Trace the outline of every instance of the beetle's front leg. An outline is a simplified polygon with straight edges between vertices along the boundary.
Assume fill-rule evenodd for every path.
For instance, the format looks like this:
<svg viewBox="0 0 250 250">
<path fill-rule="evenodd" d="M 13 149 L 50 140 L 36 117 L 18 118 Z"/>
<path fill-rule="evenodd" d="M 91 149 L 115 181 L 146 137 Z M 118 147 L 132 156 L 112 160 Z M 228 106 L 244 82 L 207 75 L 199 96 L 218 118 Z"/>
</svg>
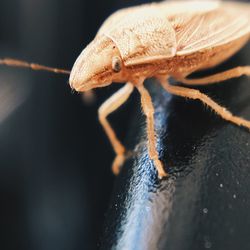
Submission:
<svg viewBox="0 0 250 250">
<path fill-rule="evenodd" d="M 117 175 L 118 174 L 123 163 L 125 159 L 125 148 L 121 143 L 117 137 L 113 129 L 107 119 L 108 115 L 116 110 L 128 99 L 134 88 L 133 84 L 131 83 L 127 83 L 127 84 L 115 93 L 107 100 L 101 105 L 98 111 L 99 116 L 99 120 L 103 127 L 111 143 L 116 154 L 116 158 L 114 160 L 112 167 L 113 173 Z"/>
<path fill-rule="evenodd" d="M 167 176 L 167 174 L 164 169 L 162 163 L 159 159 L 159 155 L 156 148 L 156 139 L 154 121 L 154 109 L 152 101 L 148 91 L 147 90 L 143 85 L 143 83 L 136 85 L 137 88 L 141 96 L 141 102 L 144 114 L 145 114 L 146 118 L 148 142 L 148 147 L 149 155 L 150 159 L 152 159 L 158 172 L 159 179 L 165 176 Z"/>
</svg>

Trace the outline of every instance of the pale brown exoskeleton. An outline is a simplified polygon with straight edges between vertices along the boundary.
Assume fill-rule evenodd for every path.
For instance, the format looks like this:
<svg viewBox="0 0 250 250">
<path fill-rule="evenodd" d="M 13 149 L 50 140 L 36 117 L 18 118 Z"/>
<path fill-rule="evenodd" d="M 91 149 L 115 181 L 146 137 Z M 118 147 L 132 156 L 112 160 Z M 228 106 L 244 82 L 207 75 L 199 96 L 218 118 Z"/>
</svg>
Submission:
<svg viewBox="0 0 250 250">
<path fill-rule="evenodd" d="M 116 153 L 116 157 L 113 163 L 113 171 L 117 175 L 125 159 L 126 149 L 118 139 L 107 119 L 108 115 L 117 109 L 128 99 L 135 87 L 141 95 L 142 108 L 147 120 L 148 149 L 150 157 L 154 163 L 160 178 L 167 175 L 160 160 L 156 147 L 156 137 L 154 129 L 154 108 L 149 93 L 143 84 L 145 79 L 151 77 L 157 78 L 164 89 L 172 94 L 192 99 L 198 99 L 208 106 L 224 119 L 236 124 L 250 129 L 250 121 L 233 115 L 225 108 L 219 105 L 207 96 L 195 89 L 187 87 L 173 86 L 168 83 L 168 78 L 172 77 L 187 85 L 201 85 L 210 84 L 245 75 L 250 75 L 250 66 L 239 67 L 207 77 L 196 79 L 187 79 L 187 76 L 196 71 L 214 67 L 227 59 L 234 54 L 247 43 L 250 37 L 250 4 L 234 2 L 200 1 L 180 1 L 174 2 L 170 1 L 143 5 L 119 10 L 109 17 L 101 27 L 93 41 L 85 48 L 76 61 L 70 74 L 70 86 L 78 92 L 82 92 L 109 85 L 113 82 L 127 82 L 123 87 L 109 98 L 99 109 L 99 119 Z M 64 70 L 49 68 L 44 66 L 7 59 L 2 59 L 0 63 L 13 66 L 30 67 L 37 70 L 50 70 L 56 73 L 70 73 Z"/>
</svg>

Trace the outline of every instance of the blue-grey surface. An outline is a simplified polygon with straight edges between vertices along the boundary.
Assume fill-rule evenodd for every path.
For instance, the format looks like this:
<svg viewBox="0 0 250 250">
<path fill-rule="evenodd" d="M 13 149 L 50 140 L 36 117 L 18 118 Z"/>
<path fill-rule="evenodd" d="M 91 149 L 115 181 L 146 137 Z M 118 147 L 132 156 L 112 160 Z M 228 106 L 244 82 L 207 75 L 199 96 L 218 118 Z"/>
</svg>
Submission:
<svg viewBox="0 0 250 250">
<path fill-rule="evenodd" d="M 145 122 L 139 108 L 134 114 L 134 118 L 131 123 L 130 134 L 128 144 L 131 148 L 135 148 L 135 155 L 124 167 L 120 175 L 117 179 L 112 201 L 106 220 L 106 224 L 101 249 L 108 249 L 131 250 L 150 249 L 189 250 L 212 249 L 221 250 L 240 249 L 245 250 L 250 249 L 249 229 L 250 225 L 250 198 L 249 194 L 250 186 L 250 134 L 247 130 L 224 121 L 199 102 L 171 96 L 153 81 L 148 81 L 147 86 L 151 92 L 156 110 L 155 119 L 160 156 L 170 176 L 160 181 L 157 178 L 156 172 L 148 156 L 146 147 Z M 227 107 L 235 114 L 250 119 L 250 89 L 249 78 L 244 77 L 211 86 L 199 87 L 200 91 L 206 93 L 219 103 Z M 249 64 L 249 45 L 228 62 L 214 70 L 210 70 L 207 74 L 224 70 L 239 65 Z"/>
</svg>

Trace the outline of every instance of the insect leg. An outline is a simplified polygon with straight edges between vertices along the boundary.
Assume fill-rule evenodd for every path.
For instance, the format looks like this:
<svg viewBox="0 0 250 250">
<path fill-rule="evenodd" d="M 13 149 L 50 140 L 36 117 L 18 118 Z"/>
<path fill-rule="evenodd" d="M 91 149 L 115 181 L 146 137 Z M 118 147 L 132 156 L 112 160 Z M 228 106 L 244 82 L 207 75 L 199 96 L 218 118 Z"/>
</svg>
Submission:
<svg viewBox="0 0 250 250">
<path fill-rule="evenodd" d="M 113 129 L 107 119 L 108 115 L 116 110 L 128 99 L 134 88 L 133 84 L 131 83 L 127 83 L 127 84 L 115 93 L 107 100 L 101 105 L 98 111 L 99 116 L 99 120 L 105 131 L 111 143 L 116 154 L 116 158 L 114 160 L 112 167 L 114 174 L 118 174 L 123 163 L 125 159 L 125 148 L 121 143 L 117 137 Z"/>
<path fill-rule="evenodd" d="M 244 75 L 250 76 L 250 66 L 244 66 L 240 67 L 237 67 L 223 72 L 219 73 L 206 77 L 194 79 L 190 79 L 184 78 L 176 79 L 183 83 L 189 85 L 205 85 L 217 83 L 223 81 L 230 80 L 228 79 L 240 77 Z"/>
<path fill-rule="evenodd" d="M 159 160 L 159 156 L 156 147 L 156 137 L 154 127 L 154 109 L 152 101 L 148 91 L 147 90 L 143 85 L 143 83 L 136 86 L 141 96 L 141 102 L 143 111 L 146 117 L 148 142 L 148 146 L 149 156 L 154 162 L 156 169 L 157 169 L 159 178 L 161 178 L 167 175 L 163 167 L 163 163 Z"/>
<path fill-rule="evenodd" d="M 193 99 L 197 99 L 201 101 L 212 109 L 219 115 L 224 119 L 233 123 L 237 125 L 246 127 L 246 128 L 250 129 L 250 121 L 248 121 L 242 118 L 232 115 L 227 109 L 213 101 L 211 98 L 206 95 L 195 89 L 185 88 L 187 87 L 173 86 L 171 85 L 166 81 L 161 80 L 161 83 L 164 89 L 168 92 L 175 95 L 180 96 L 187 98 Z"/>
</svg>

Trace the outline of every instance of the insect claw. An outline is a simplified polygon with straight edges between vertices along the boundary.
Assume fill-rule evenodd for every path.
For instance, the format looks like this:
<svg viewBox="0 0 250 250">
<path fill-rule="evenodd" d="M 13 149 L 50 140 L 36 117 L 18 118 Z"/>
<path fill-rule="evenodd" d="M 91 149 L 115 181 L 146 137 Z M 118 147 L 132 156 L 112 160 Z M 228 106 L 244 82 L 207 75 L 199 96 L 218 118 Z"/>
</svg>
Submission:
<svg viewBox="0 0 250 250">
<path fill-rule="evenodd" d="M 154 165 L 155 163 L 158 174 L 158 178 L 161 179 L 164 177 L 168 176 L 168 175 L 164 169 L 163 166 L 162 162 L 158 159 L 153 159 L 154 161 Z"/>
<path fill-rule="evenodd" d="M 120 155 L 117 155 L 112 165 L 112 170 L 115 175 L 118 175 L 120 172 L 122 166 L 125 160 L 125 158 L 124 154 Z"/>
</svg>

